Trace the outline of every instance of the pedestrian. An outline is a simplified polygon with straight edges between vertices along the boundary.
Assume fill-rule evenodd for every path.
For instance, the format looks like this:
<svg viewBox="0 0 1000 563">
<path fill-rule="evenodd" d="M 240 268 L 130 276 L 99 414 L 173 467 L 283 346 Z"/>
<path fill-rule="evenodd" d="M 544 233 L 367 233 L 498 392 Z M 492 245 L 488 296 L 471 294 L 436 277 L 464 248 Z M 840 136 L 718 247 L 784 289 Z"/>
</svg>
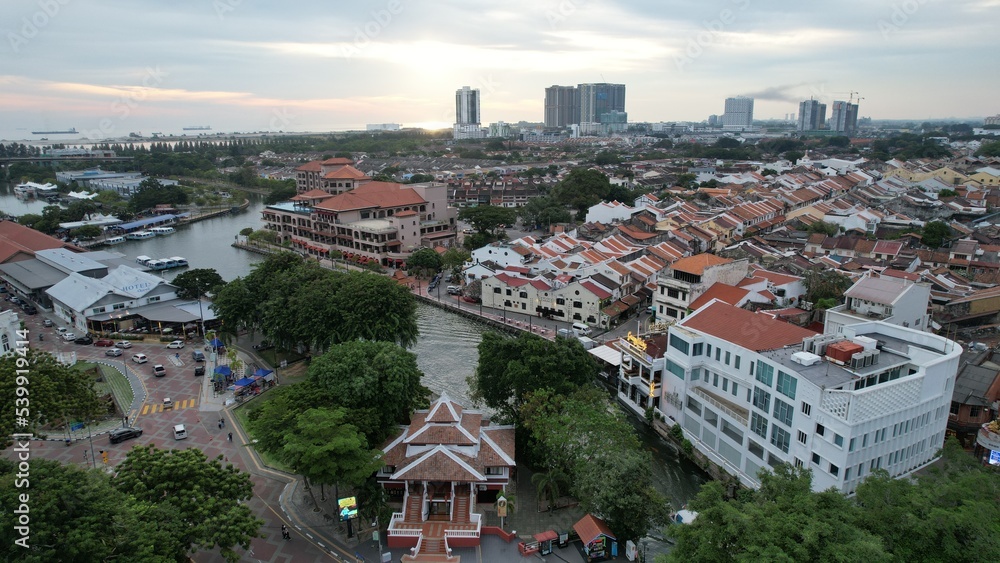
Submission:
<svg viewBox="0 0 1000 563">
<path fill-rule="evenodd" d="M 286 540 L 290 540 L 290 534 L 287 528 L 284 524 L 282 524 L 281 528 L 282 538 Z"/>
<path fill-rule="evenodd" d="M 220 418 L 220 427 L 225 427 L 225 422 L 223 418 Z"/>
<path fill-rule="evenodd" d="M 229 433 L 228 434 L 228 441 L 231 442 L 232 442 L 233 438 L 233 434 L 231 432 Z"/>
<path fill-rule="evenodd" d="M 220 419 L 220 422 L 218 424 L 218 428 L 221 429 L 222 429 L 223 425 L 222 421 Z"/>
</svg>

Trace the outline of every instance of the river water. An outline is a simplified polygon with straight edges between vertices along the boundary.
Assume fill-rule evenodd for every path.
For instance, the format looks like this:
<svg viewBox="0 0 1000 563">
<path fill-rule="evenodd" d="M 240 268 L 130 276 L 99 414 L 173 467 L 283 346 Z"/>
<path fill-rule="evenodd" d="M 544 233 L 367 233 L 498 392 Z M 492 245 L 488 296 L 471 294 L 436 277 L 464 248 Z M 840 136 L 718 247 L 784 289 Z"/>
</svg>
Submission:
<svg viewBox="0 0 1000 563">
<path fill-rule="evenodd" d="M 251 193 L 251 204 L 247 211 L 234 215 L 226 215 L 180 227 L 175 234 L 139 241 L 130 241 L 104 249 L 122 253 L 132 260 L 139 255 L 161 258 L 180 256 L 187 258 L 191 268 L 214 268 L 227 281 L 247 275 L 253 264 L 260 262 L 264 257 L 230 246 L 245 227 L 261 228 L 260 214 L 264 206 L 260 196 Z M 417 312 L 419 338 L 412 350 L 417 356 L 418 365 L 424 374 L 424 384 L 435 393 L 445 393 L 465 405 L 471 405 L 466 378 L 473 375 L 478 361 L 477 347 L 487 327 L 481 323 L 420 303 Z M 695 495 L 706 478 L 703 472 L 678 454 L 673 446 L 651 431 L 643 421 L 630 417 L 645 448 L 654 455 L 653 473 L 655 487 L 671 501 L 674 507 L 679 507 Z M 11 214 L 40 213 L 46 202 L 33 200 L 22 201 L 14 196 L 10 185 L 0 183 L 0 210 Z M 168 280 L 183 270 L 162 273 Z"/>
</svg>

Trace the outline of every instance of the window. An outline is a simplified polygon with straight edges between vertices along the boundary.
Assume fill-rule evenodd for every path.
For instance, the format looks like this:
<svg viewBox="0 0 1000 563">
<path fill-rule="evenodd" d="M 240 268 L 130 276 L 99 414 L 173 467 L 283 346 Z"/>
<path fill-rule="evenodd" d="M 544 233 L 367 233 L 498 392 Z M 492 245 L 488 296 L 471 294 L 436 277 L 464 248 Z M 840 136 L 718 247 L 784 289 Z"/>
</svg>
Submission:
<svg viewBox="0 0 1000 563">
<path fill-rule="evenodd" d="M 786 396 L 791 399 L 795 399 L 795 395 L 797 383 L 797 380 L 793 377 L 781 371 L 778 372 L 777 386 L 776 388 L 778 392 Z"/>
<path fill-rule="evenodd" d="M 493 467 L 487 466 L 485 469 L 485 475 L 504 475 L 505 467 Z"/>
<path fill-rule="evenodd" d="M 855 449 L 856 438 L 851 438 L 849 442 L 849 452 L 853 452 Z"/>
<path fill-rule="evenodd" d="M 799 430 L 797 433 L 797 438 L 800 443 L 805 444 L 807 441 L 807 436 L 803 431 Z"/>
<path fill-rule="evenodd" d="M 840 435 L 835 433 L 834 436 L 834 442 L 836 446 L 841 447 L 843 446 L 844 438 Z"/>
<path fill-rule="evenodd" d="M 734 359 L 734 368 L 739 370 L 741 362 L 741 357 L 737 354 Z"/>
<path fill-rule="evenodd" d="M 683 380 L 685 375 L 683 366 L 674 363 L 667 360 L 667 370 Z"/>
<path fill-rule="evenodd" d="M 732 384 L 732 394 L 733 396 L 737 396 L 738 390 L 738 383 L 734 381 Z"/>
<path fill-rule="evenodd" d="M 703 343 L 697 343 L 693 345 L 692 350 L 692 355 L 695 356 L 699 356 L 703 355 L 703 351 L 704 345 Z"/>
<path fill-rule="evenodd" d="M 729 381 L 727 378 L 723 378 L 722 383 L 722 389 L 724 392 L 728 391 L 728 385 Z"/>
<path fill-rule="evenodd" d="M 755 387 L 753 393 L 753 406 L 765 413 L 770 412 L 770 394 L 760 388 Z"/>
<path fill-rule="evenodd" d="M 846 470 L 845 468 L 845 473 L 844 477 L 845 481 L 850 480 L 851 468 L 847 468 Z"/>
<path fill-rule="evenodd" d="M 817 423 L 816 425 L 816 429 L 815 433 L 820 436 L 824 436 L 825 432 L 825 427 L 822 425 Z"/>
<path fill-rule="evenodd" d="M 794 410 L 792 405 L 785 403 L 775 397 L 773 417 L 787 426 L 791 426 Z"/>
<path fill-rule="evenodd" d="M 801 410 L 804 415 L 809 416 L 810 416 L 811 412 L 811 407 L 812 406 L 807 403 L 802 403 L 801 406 Z"/>
<path fill-rule="evenodd" d="M 701 410 L 701 404 L 690 396 L 687 396 L 687 404 L 688 410 L 700 416 L 702 411 Z"/>
<path fill-rule="evenodd" d="M 565 305 L 566 302 L 565 299 L 560 297 L 556 299 L 556 304 L 559 305 Z"/>
<path fill-rule="evenodd" d="M 583 308 L 583 306 L 582 302 L 578 301 L 574 301 L 573 304 L 573 308 L 577 308 L 578 309 Z"/>
<path fill-rule="evenodd" d="M 868 435 L 867 433 L 863 436 L 862 443 L 862 448 L 867 447 L 868 443 Z"/>
<path fill-rule="evenodd" d="M 720 362 L 721 348 L 716 347 L 715 352 L 715 360 Z"/>
<path fill-rule="evenodd" d="M 794 466 L 797 468 L 801 468 L 803 467 L 803 463 L 802 460 L 801 460 L 796 457 L 795 459 L 794 457 Z"/>
<path fill-rule="evenodd" d="M 759 360 L 757 362 L 756 379 L 760 382 L 769 387 L 772 385 L 774 367 Z"/>
<path fill-rule="evenodd" d="M 838 476 L 839 474 L 839 467 L 831 463 L 829 466 L 829 472 L 834 476 Z"/>
<path fill-rule="evenodd" d="M 500 294 L 501 292 L 501 288 L 499 287 L 495 287 L 493 290 L 494 293 L 496 294 Z"/>
<path fill-rule="evenodd" d="M 771 433 L 771 444 L 780 449 L 782 452 L 787 453 L 789 449 L 790 432 L 776 426 L 772 426 Z"/>
<path fill-rule="evenodd" d="M 969 408 L 969 417 L 973 419 L 980 417 L 981 411 L 981 407 L 976 405 L 971 405 Z"/>
<path fill-rule="evenodd" d="M 821 463 L 821 459 L 819 455 L 819 454 L 815 453 L 812 453 L 812 462 L 818 465 L 819 464 Z"/>
<path fill-rule="evenodd" d="M 713 348 L 711 344 L 706 344 L 706 356 L 711 357 Z"/>
<path fill-rule="evenodd" d="M 753 411 L 751 418 L 751 429 L 753 432 L 761 437 L 766 439 L 768 422 L 766 418 Z"/>
<path fill-rule="evenodd" d="M 717 374 L 713 374 L 713 383 L 712 383 L 714 387 L 718 387 L 719 383 L 719 374 L 715 373 Z"/>
<path fill-rule="evenodd" d="M 670 334 L 669 342 L 671 347 L 676 349 L 685 355 L 688 355 L 689 349 L 689 343 L 681 338 L 675 334 Z"/>
<path fill-rule="evenodd" d="M 731 355 L 732 354 L 728 351 L 725 352 L 724 362 L 726 365 L 730 365 Z"/>
<path fill-rule="evenodd" d="M 150 297 L 147 299 L 147 303 L 157 302 L 160 301 L 161 297 L 159 296 L 152 296 L 154 297 Z"/>
<path fill-rule="evenodd" d="M 753 454 L 760 459 L 764 460 L 764 452 L 763 447 L 752 440 L 748 440 L 748 450 Z"/>
<path fill-rule="evenodd" d="M 99 314 L 105 312 L 105 307 L 97 307 L 99 308 L 95 308 L 92 310 L 93 314 Z"/>
<path fill-rule="evenodd" d="M 114 304 L 112 308 L 114 310 L 124 309 L 127 306 L 123 303 L 118 303 L 120 304 Z"/>
</svg>

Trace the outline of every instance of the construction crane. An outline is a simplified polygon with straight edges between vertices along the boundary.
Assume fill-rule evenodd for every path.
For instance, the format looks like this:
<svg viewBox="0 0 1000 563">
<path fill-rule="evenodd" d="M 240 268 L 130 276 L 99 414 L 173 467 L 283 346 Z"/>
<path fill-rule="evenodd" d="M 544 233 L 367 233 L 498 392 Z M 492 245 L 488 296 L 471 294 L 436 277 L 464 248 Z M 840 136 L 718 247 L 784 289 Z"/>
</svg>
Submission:
<svg viewBox="0 0 1000 563">
<path fill-rule="evenodd" d="M 848 103 L 853 103 L 853 99 L 855 94 L 859 94 L 859 92 L 855 91 L 852 91 L 848 92 L 833 92 L 833 94 L 839 94 L 848 93 L 849 95 L 849 99 Z M 859 96 L 858 100 L 862 99 L 864 99 Z"/>
</svg>

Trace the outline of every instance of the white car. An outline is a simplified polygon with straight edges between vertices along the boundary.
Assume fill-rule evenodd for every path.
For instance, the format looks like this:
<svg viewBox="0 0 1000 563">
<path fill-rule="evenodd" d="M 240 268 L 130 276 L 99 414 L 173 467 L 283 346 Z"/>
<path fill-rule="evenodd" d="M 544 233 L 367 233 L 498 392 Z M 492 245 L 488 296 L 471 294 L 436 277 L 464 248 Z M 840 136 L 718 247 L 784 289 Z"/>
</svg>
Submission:
<svg viewBox="0 0 1000 563">
<path fill-rule="evenodd" d="M 65 332 L 60 335 L 62 336 L 64 340 L 69 341 L 74 341 L 76 338 L 74 333 L 70 332 Z"/>
<path fill-rule="evenodd" d="M 184 348 L 184 342 L 180 340 L 177 340 L 170 342 L 167 346 L 168 349 L 180 349 Z"/>
<path fill-rule="evenodd" d="M 63 327 L 58 327 L 57 330 L 58 333 L 63 334 L 67 332 L 68 330 L 67 328 Z"/>
<path fill-rule="evenodd" d="M 141 364 L 147 363 L 148 359 L 146 355 L 141 353 L 137 353 L 132 356 L 132 361 L 136 363 Z"/>
<path fill-rule="evenodd" d="M 126 349 L 131 348 L 132 346 L 131 342 L 127 341 L 121 341 L 115 343 L 115 348 Z"/>
</svg>

